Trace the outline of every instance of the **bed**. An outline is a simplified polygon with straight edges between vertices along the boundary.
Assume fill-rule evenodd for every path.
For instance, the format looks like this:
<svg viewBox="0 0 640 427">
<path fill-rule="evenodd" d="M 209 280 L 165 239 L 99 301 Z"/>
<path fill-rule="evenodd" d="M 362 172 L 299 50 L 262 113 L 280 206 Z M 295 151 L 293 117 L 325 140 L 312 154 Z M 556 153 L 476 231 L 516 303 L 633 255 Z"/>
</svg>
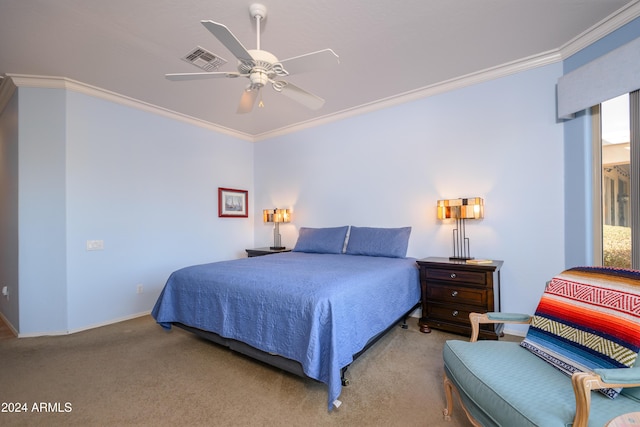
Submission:
<svg viewBox="0 0 640 427">
<path fill-rule="evenodd" d="M 176 271 L 171 274 L 152 311 L 153 318 L 164 328 L 179 326 L 220 344 L 288 371 L 315 379 L 328 385 L 328 408 L 338 407 L 344 371 L 354 359 L 387 330 L 408 315 L 419 305 L 420 297 L 418 271 L 414 258 L 405 258 L 410 228 L 388 229 L 360 227 L 340 227 L 316 229 L 303 227 L 292 252 L 191 266 Z"/>
</svg>

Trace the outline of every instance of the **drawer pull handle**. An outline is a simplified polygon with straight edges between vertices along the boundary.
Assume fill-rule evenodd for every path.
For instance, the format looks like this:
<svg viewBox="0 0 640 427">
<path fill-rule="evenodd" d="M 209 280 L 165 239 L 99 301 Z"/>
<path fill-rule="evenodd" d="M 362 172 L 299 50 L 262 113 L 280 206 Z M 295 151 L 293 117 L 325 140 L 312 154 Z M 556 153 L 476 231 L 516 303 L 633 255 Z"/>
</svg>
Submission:
<svg viewBox="0 0 640 427">
<path fill-rule="evenodd" d="M 452 291 L 451 294 L 452 297 L 456 297 L 458 295 L 458 291 Z"/>
<path fill-rule="evenodd" d="M 453 318 L 454 317 L 458 316 L 459 312 L 456 310 L 455 309 L 452 313 Z"/>
<path fill-rule="evenodd" d="M 454 279 L 456 278 L 456 274 L 455 273 L 451 273 L 450 276 L 453 280 Z"/>
</svg>

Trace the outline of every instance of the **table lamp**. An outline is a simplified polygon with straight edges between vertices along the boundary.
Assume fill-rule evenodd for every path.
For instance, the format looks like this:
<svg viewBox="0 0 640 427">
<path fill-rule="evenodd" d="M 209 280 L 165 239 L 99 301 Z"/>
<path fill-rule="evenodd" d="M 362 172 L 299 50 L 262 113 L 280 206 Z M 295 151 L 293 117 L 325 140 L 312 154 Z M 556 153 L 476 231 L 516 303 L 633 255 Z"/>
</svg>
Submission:
<svg viewBox="0 0 640 427">
<path fill-rule="evenodd" d="M 266 223 L 274 222 L 274 242 L 270 249 L 275 250 L 281 250 L 286 248 L 281 244 L 281 236 L 279 230 L 279 224 L 282 222 L 286 223 L 290 222 L 290 209 L 264 209 L 263 212 L 263 221 Z"/>
<path fill-rule="evenodd" d="M 470 256 L 469 239 L 466 237 L 465 224 L 466 219 L 481 219 L 484 215 L 484 202 L 482 198 L 477 197 L 475 198 L 466 198 L 442 200 L 438 200 L 437 205 L 437 213 L 438 219 L 455 219 L 456 225 L 453 231 L 453 244 L 454 254 L 448 259 L 453 260 L 468 260 L 474 258 Z"/>
</svg>

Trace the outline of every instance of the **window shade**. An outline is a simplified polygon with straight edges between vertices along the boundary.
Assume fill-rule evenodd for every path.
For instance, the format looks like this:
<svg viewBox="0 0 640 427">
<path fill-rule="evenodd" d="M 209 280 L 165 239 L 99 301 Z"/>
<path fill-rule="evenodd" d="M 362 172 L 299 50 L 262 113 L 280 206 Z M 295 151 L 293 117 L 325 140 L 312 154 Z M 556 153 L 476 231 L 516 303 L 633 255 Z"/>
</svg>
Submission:
<svg viewBox="0 0 640 427">
<path fill-rule="evenodd" d="M 557 99 L 558 117 L 562 119 L 572 118 L 573 114 L 623 94 L 628 93 L 640 88 L 640 37 L 570 72 L 559 78 L 557 86 Z"/>
</svg>

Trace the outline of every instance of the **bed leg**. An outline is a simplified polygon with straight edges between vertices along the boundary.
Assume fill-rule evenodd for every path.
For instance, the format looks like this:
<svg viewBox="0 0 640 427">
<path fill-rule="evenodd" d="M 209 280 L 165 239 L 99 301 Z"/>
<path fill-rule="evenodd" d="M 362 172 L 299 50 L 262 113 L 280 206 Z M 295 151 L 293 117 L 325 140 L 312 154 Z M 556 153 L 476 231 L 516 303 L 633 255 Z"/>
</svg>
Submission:
<svg viewBox="0 0 640 427">
<path fill-rule="evenodd" d="M 345 376 L 345 374 L 348 368 L 348 365 L 341 369 L 341 380 L 342 386 L 348 386 L 350 383 L 349 378 L 348 380 Z"/>
<path fill-rule="evenodd" d="M 402 324 L 400 325 L 402 329 L 408 329 L 407 319 L 406 315 L 402 320 Z"/>
</svg>

